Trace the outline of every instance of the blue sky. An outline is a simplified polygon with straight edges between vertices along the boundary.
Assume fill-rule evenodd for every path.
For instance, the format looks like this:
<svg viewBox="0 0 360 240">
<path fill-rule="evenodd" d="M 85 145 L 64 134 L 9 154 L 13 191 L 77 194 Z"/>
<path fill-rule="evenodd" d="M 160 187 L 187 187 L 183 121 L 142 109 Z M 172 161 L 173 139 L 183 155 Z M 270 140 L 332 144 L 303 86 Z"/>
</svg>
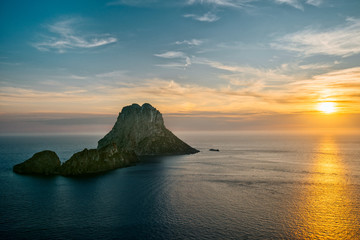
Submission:
<svg viewBox="0 0 360 240">
<path fill-rule="evenodd" d="M 317 112 L 316 107 L 318 103 L 329 101 L 336 103 L 338 112 L 346 116 L 347 125 L 354 126 L 360 109 L 360 1 L 310 0 L 190 0 L 168 1 L 153 0 L 73 1 L 19 1 L 13 0 L 0 2 L 0 102 L 1 132 L 25 131 L 65 131 L 83 124 L 98 125 L 101 130 L 112 124 L 109 119 L 113 119 L 123 106 L 133 103 L 149 102 L 163 112 L 170 125 L 176 128 L 185 129 L 196 122 L 207 121 L 212 123 L 207 128 L 223 129 L 224 122 L 230 127 L 249 126 L 251 122 L 269 126 L 283 118 L 285 126 L 295 116 L 300 116 L 298 122 Z"/>
</svg>

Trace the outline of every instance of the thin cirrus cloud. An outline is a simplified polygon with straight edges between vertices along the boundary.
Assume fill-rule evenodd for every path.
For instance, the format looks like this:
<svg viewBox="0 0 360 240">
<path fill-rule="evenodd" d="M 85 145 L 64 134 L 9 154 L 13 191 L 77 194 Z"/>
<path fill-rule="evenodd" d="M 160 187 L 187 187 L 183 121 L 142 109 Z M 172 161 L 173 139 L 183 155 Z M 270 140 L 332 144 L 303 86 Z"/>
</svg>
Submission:
<svg viewBox="0 0 360 240">
<path fill-rule="evenodd" d="M 166 52 L 158 54 L 154 54 L 154 56 L 167 59 L 182 59 L 186 61 L 184 62 L 174 62 L 163 64 L 158 64 L 157 66 L 168 68 L 182 68 L 190 66 L 192 64 L 191 60 L 184 52 L 176 51 L 170 51 Z"/>
<path fill-rule="evenodd" d="M 184 58 L 185 56 L 186 55 L 182 52 L 178 51 L 167 51 L 169 52 L 165 52 L 160 54 L 154 54 L 155 56 L 163 58 Z"/>
<path fill-rule="evenodd" d="M 307 0 L 306 3 L 310 5 L 316 6 L 320 6 L 323 2 L 323 0 Z"/>
<path fill-rule="evenodd" d="M 255 0 L 184 0 L 182 1 L 168 0 L 117 0 L 115 1 L 111 1 L 106 4 L 108 6 L 122 5 L 135 6 L 149 6 L 153 4 L 169 4 L 175 6 L 180 4 L 180 5 L 184 4 L 185 5 L 194 5 L 199 4 L 206 5 L 210 5 L 222 7 L 241 7 L 245 6 L 248 2 L 252 2 Z"/>
<path fill-rule="evenodd" d="M 191 39 L 193 40 L 189 40 L 177 41 L 174 43 L 177 45 L 185 45 L 194 46 L 198 46 L 202 44 L 203 42 L 202 40 L 196 39 Z"/>
<path fill-rule="evenodd" d="M 237 8 L 246 6 L 247 3 L 255 1 L 253 0 L 188 0 L 187 4 L 191 5 L 198 4 L 204 4 L 213 5 L 221 7 L 237 7 Z"/>
<path fill-rule="evenodd" d="M 360 19 L 348 18 L 345 24 L 329 30 L 325 30 L 321 31 L 310 28 L 305 30 L 286 35 L 283 37 L 277 40 L 277 42 L 272 44 L 274 48 L 297 52 L 306 56 L 321 55 L 329 55 L 346 57 L 360 53 Z"/>
<path fill-rule="evenodd" d="M 298 9 L 303 10 L 304 10 L 304 4 L 306 4 L 314 6 L 320 6 L 322 4 L 322 0 L 304 0 L 306 1 L 300 0 L 275 0 L 275 3 L 280 4 L 286 4 Z"/>
<path fill-rule="evenodd" d="M 202 15 L 190 14 L 186 14 L 182 16 L 186 18 L 191 18 L 198 21 L 203 22 L 214 22 L 220 19 L 217 15 L 211 12 L 209 12 Z"/>
<path fill-rule="evenodd" d="M 40 51 L 56 51 L 60 53 L 63 53 L 70 49 L 88 49 L 103 46 L 117 42 L 116 38 L 107 34 L 86 34 L 82 36 L 78 33 L 78 30 L 75 26 L 79 24 L 81 20 L 75 18 L 71 18 L 59 21 L 52 24 L 47 25 L 46 28 L 48 32 L 44 35 L 41 36 L 42 40 L 32 45 Z"/>
<path fill-rule="evenodd" d="M 285 74 L 283 69 L 279 68 L 271 69 L 265 69 L 248 66 L 229 65 L 203 58 L 194 58 L 192 63 L 197 64 L 206 65 L 215 69 L 221 70 L 227 73 L 219 76 L 220 80 L 221 79 L 227 80 L 229 84 L 236 86 L 242 86 L 247 85 L 248 87 L 251 82 L 252 87 L 260 90 L 266 85 L 269 87 L 273 85 L 278 87 L 279 82 L 286 83 L 290 82 L 294 80 L 294 78 Z"/>
<path fill-rule="evenodd" d="M 134 6 L 139 6 L 150 5 L 158 2 L 158 0 L 118 0 L 116 1 L 112 1 L 107 3 L 106 5 L 109 6 L 123 5 Z"/>
</svg>

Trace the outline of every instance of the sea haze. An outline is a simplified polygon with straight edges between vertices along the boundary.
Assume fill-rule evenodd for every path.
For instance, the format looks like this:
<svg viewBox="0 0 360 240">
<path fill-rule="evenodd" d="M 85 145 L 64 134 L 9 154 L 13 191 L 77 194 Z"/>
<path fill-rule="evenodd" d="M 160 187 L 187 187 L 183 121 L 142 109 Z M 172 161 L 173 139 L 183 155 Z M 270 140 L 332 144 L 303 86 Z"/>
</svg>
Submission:
<svg viewBox="0 0 360 240">
<path fill-rule="evenodd" d="M 360 135 L 299 135 L 224 133 L 177 133 L 183 140 L 202 152 L 194 155 L 146 158 L 136 166 L 116 170 L 96 176 L 79 178 L 26 176 L 13 173 L 12 166 L 25 160 L 38 151 L 47 149 L 56 151 L 62 161 L 67 160 L 72 154 L 85 148 L 95 148 L 100 136 L 0 136 L 0 239 L 208 239 L 303 239 L 307 238 L 354 239 L 360 235 Z M 208 150 L 215 147 L 219 152 Z"/>
</svg>

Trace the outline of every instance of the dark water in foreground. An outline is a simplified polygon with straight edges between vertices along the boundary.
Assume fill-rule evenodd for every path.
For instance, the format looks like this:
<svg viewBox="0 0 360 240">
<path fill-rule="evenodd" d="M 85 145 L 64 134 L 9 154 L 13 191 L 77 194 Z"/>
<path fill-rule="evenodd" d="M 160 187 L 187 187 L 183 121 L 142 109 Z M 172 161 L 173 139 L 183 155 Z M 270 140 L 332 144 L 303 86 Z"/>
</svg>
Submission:
<svg viewBox="0 0 360 240">
<path fill-rule="evenodd" d="M 56 150 L 62 161 L 68 159 L 76 151 L 96 146 L 96 141 L 102 136 L 0 137 L 0 239 L 186 239 L 359 239 L 360 233 L 360 136 L 319 136 L 220 134 L 183 134 L 179 136 L 202 152 L 195 155 L 151 158 L 136 166 L 109 172 L 105 174 L 89 178 L 41 177 L 16 175 L 12 171 L 12 166 L 32 156 L 35 152 L 46 149 Z M 219 148 L 221 152 L 209 152 L 208 148 Z"/>
</svg>

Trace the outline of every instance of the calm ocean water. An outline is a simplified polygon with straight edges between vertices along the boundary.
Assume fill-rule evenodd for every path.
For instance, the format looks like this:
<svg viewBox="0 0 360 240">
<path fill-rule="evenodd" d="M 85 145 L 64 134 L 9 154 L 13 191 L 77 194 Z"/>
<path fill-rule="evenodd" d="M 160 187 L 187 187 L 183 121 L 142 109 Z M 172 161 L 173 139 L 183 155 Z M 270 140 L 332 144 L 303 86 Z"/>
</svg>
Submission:
<svg viewBox="0 0 360 240">
<path fill-rule="evenodd" d="M 38 151 L 48 149 L 56 151 L 63 162 L 75 152 L 87 148 L 96 147 L 97 141 L 101 136 L 26 136 L 0 137 L 0 239 L 315 239 L 360 239 L 360 136 L 320 135 L 305 136 L 287 135 L 203 133 L 199 134 L 180 133 L 180 137 L 201 152 L 195 155 L 168 157 L 152 157 L 134 167 L 115 170 L 95 177 L 79 178 L 22 176 L 12 173 L 12 166 L 25 160 Z M 210 152 L 208 148 L 219 148 L 221 152 Z"/>
</svg>

